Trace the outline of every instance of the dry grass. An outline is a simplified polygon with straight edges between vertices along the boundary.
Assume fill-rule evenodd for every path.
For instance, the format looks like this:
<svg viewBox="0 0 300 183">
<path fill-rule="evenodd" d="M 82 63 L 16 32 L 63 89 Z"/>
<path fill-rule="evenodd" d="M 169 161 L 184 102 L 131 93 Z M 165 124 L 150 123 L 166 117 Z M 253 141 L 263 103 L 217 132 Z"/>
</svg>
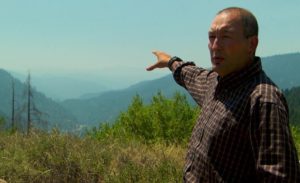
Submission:
<svg viewBox="0 0 300 183">
<path fill-rule="evenodd" d="M 0 179 L 3 179 L 10 183 L 22 183 L 26 182 L 35 183 L 65 183 L 80 183 L 98 183 L 102 182 L 115 183 L 129 182 L 154 183 L 182 182 L 182 171 L 186 149 L 185 147 L 173 145 L 166 145 L 162 143 L 150 144 L 145 144 L 139 141 L 108 137 L 98 140 L 88 137 L 80 138 L 72 135 L 62 134 L 55 130 L 49 134 L 38 132 L 34 132 L 29 136 L 25 136 L 20 133 L 15 133 L 11 134 L 0 132 Z M 300 128 L 296 127 L 292 127 L 293 136 L 298 150 L 298 155 L 300 155 Z"/>
<path fill-rule="evenodd" d="M 182 182 L 182 170 L 186 148 L 180 146 L 159 144 L 148 145 L 135 141 L 129 141 L 118 139 L 109 139 L 95 140 L 87 137 L 83 138 L 79 138 L 71 135 L 64 135 L 54 131 L 50 134 L 36 132 L 27 137 L 19 133 L 9 134 L 0 133 L 0 177 L 8 182 L 12 182 L 16 183 L 21 182 L 60 182 L 81 182 L 141 182 L 145 183 L 150 182 Z"/>
</svg>

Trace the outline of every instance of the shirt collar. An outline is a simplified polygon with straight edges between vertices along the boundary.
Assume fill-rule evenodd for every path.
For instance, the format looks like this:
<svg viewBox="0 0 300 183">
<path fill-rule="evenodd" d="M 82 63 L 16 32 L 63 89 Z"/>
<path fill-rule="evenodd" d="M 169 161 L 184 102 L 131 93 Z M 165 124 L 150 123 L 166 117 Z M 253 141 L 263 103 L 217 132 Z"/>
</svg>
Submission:
<svg viewBox="0 0 300 183">
<path fill-rule="evenodd" d="M 221 78 L 222 77 L 218 76 L 218 88 L 220 88 L 233 89 L 238 87 L 241 86 L 242 83 L 251 78 L 255 75 L 262 70 L 261 61 L 260 57 L 255 57 L 254 61 L 251 65 L 240 71 L 233 73 Z"/>
</svg>

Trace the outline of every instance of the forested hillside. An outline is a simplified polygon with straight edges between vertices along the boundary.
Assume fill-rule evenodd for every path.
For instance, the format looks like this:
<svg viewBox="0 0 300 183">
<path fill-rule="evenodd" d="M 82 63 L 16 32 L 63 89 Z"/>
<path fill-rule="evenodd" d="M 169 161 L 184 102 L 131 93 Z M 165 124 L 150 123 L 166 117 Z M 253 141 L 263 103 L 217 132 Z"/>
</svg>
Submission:
<svg viewBox="0 0 300 183">
<path fill-rule="evenodd" d="M 13 97 L 13 86 L 14 88 L 14 114 L 16 126 L 23 129 L 26 128 L 26 124 L 28 111 L 28 87 L 27 83 L 22 83 L 18 80 L 13 78 L 9 73 L 2 69 L 0 69 L 0 96 L 1 100 L 0 109 L 0 115 L 5 117 L 6 126 L 10 126 L 13 107 L 12 103 Z M 72 130 L 76 128 L 76 118 L 60 105 L 35 89 L 31 87 L 31 97 L 30 110 L 31 118 L 33 126 L 41 128 L 46 130 L 54 127 L 58 127 L 62 130 Z"/>
<path fill-rule="evenodd" d="M 300 126 L 300 85 L 299 87 L 295 87 L 289 90 L 285 90 L 284 93 L 286 97 L 288 103 L 289 109 L 290 119 L 290 123 L 296 125 Z"/>
<path fill-rule="evenodd" d="M 282 89 L 289 89 L 293 87 L 300 86 L 300 74 L 299 70 L 300 66 L 300 53 L 289 53 L 291 54 L 274 55 L 276 56 L 264 57 L 262 59 L 262 64 L 263 68 L 265 71 L 278 86 Z"/>
</svg>

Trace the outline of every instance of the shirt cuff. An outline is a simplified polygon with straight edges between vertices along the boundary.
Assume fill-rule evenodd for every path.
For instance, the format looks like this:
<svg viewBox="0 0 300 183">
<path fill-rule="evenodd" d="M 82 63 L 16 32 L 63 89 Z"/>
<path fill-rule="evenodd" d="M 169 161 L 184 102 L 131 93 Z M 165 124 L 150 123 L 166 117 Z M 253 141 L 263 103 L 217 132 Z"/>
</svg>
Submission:
<svg viewBox="0 0 300 183">
<path fill-rule="evenodd" d="M 195 66 L 195 63 L 193 62 L 189 62 L 191 61 L 188 62 L 176 61 L 172 64 L 171 69 L 171 70 L 174 74 L 177 69 L 181 69 L 183 67 L 188 65 Z"/>
<path fill-rule="evenodd" d="M 171 71 L 173 72 L 179 67 L 183 64 L 185 63 L 181 61 L 174 61 L 170 68 Z"/>
</svg>

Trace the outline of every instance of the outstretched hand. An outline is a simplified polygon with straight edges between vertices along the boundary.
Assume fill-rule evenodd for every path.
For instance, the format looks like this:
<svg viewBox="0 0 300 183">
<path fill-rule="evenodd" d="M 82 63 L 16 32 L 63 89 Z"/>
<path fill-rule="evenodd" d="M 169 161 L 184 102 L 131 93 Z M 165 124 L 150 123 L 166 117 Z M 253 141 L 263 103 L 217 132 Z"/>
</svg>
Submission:
<svg viewBox="0 0 300 183">
<path fill-rule="evenodd" d="M 145 69 L 148 71 L 151 71 L 157 68 L 163 68 L 168 67 L 168 63 L 171 58 L 171 56 L 164 52 L 160 51 L 153 51 L 152 53 L 157 57 L 157 61 L 156 63 L 152 65 Z"/>
</svg>

